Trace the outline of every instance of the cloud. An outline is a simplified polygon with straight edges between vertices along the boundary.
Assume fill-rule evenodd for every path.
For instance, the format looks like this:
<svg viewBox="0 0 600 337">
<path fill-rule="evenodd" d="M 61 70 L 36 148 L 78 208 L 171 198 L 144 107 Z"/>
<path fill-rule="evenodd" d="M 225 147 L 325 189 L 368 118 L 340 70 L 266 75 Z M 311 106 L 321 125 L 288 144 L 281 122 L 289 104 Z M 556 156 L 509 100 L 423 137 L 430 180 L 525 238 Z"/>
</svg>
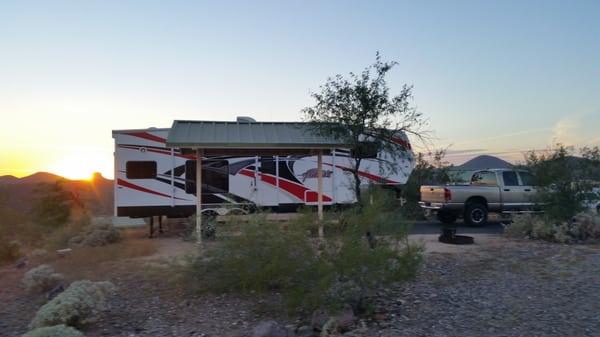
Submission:
<svg viewBox="0 0 600 337">
<path fill-rule="evenodd" d="M 581 130 L 580 120 L 579 116 L 571 115 L 566 117 L 559 120 L 554 126 L 551 140 L 553 143 L 557 142 L 561 143 L 565 145 L 574 145 L 582 143 L 582 140 L 580 136 L 580 128 Z"/>
<path fill-rule="evenodd" d="M 482 148 L 480 149 L 472 149 L 452 150 L 448 150 L 446 153 L 447 156 L 459 155 L 472 154 L 478 154 L 485 153 L 489 150 Z"/>
</svg>

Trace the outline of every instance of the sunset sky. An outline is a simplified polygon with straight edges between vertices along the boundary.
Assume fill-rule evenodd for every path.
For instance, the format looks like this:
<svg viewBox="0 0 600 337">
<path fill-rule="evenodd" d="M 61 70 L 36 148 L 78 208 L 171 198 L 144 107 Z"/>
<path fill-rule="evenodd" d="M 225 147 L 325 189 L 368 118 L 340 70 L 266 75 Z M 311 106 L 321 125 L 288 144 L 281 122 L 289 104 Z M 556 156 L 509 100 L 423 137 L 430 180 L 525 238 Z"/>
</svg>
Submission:
<svg viewBox="0 0 600 337">
<path fill-rule="evenodd" d="M 414 84 L 414 105 L 429 119 L 436 146 L 450 146 L 448 160 L 459 163 L 477 154 L 494 154 L 513 161 L 521 159 L 523 150 L 546 148 L 556 141 L 575 146 L 600 145 L 600 1 L 272 1 L 216 2 L 191 1 L 1 1 L 0 12 L 0 175 L 11 174 L 20 177 L 38 171 L 49 171 L 71 178 L 85 178 L 95 171 L 112 178 L 113 129 L 169 127 L 174 119 L 231 120 L 242 114 L 261 120 L 299 121 L 302 108 L 312 103 L 309 94 L 333 74 L 359 71 L 373 62 L 377 50 L 387 59 L 400 62 L 388 77 L 392 92 L 398 92 L 403 83 Z"/>
</svg>

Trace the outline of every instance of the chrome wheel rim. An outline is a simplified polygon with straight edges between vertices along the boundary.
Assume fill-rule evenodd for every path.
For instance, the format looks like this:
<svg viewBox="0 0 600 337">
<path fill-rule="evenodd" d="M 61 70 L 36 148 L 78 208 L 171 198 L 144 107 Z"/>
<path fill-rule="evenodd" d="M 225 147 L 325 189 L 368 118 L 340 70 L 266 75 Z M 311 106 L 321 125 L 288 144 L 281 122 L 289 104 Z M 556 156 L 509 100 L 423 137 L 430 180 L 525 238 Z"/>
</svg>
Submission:
<svg viewBox="0 0 600 337">
<path fill-rule="evenodd" d="M 484 214 L 483 210 L 479 209 L 475 209 L 471 211 L 471 220 L 475 223 L 480 223 L 482 222 L 484 218 Z"/>
</svg>

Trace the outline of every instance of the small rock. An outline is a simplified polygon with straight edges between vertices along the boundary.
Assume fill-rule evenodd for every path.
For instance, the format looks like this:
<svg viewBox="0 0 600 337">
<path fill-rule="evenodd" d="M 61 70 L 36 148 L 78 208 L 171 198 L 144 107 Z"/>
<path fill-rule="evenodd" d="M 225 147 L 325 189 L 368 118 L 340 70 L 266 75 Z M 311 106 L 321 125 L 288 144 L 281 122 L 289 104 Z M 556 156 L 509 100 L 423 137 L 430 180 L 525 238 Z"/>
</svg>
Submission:
<svg viewBox="0 0 600 337">
<path fill-rule="evenodd" d="M 39 249 L 35 249 L 31 252 L 31 256 L 37 258 L 44 257 L 48 254 L 47 250 L 37 248 Z"/>
<path fill-rule="evenodd" d="M 350 330 L 350 329 L 354 324 L 356 320 L 356 318 L 351 307 L 348 305 L 346 305 L 343 310 L 342 312 L 335 316 L 335 324 L 339 332 L 344 332 Z"/>
<path fill-rule="evenodd" d="M 265 321 L 260 323 L 255 327 L 253 328 L 251 337 L 294 337 L 294 332 L 286 328 L 280 324 L 274 321 Z"/>
<path fill-rule="evenodd" d="M 321 309 L 320 309 L 313 311 L 311 318 L 311 325 L 313 329 L 317 331 L 321 331 L 322 328 L 325 324 L 328 321 L 329 317 L 325 311 Z"/>
<path fill-rule="evenodd" d="M 315 330 L 310 326 L 302 326 L 298 328 L 296 332 L 296 337 L 315 337 L 316 335 Z"/>
<path fill-rule="evenodd" d="M 18 259 L 15 264 L 15 268 L 17 269 L 21 269 L 25 267 L 26 266 L 28 261 L 27 257 L 23 257 L 19 259 Z"/>
</svg>

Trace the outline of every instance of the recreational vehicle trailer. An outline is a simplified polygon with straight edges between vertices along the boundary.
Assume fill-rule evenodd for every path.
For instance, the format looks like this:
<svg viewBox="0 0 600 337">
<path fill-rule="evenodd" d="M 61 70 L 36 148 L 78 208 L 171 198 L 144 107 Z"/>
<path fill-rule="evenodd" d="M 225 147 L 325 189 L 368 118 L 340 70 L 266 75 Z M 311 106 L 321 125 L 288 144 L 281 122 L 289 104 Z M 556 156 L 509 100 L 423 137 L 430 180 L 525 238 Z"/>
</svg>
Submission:
<svg viewBox="0 0 600 337">
<path fill-rule="evenodd" d="M 196 155 L 166 145 L 170 128 L 150 128 L 132 130 L 113 130 L 112 135 L 115 141 L 114 160 L 114 212 L 116 216 L 141 217 L 161 216 L 176 217 L 186 217 L 196 213 Z M 276 211 L 294 208 L 300 205 L 316 205 L 318 196 L 317 189 L 317 155 L 261 156 L 208 156 L 202 158 L 202 212 L 221 215 L 237 212 L 245 213 L 257 207 L 271 208 Z M 402 156 L 392 156 L 388 153 L 373 154 L 375 158 L 363 160 L 360 167 L 361 184 L 375 183 L 398 187 L 406 182 L 414 166 L 413 156 L 408 138 L 402 133 L 392 139 L 404 152 Z M 352 164 L 350 150 L 338 148 L 323 156 L 323 203 L 327 205 L 355 203 L 351 177 L 349 170 Z M 381 160 L 391 160 L 396 161 L 393 169 L 381 164 Z"/>
</svg>

